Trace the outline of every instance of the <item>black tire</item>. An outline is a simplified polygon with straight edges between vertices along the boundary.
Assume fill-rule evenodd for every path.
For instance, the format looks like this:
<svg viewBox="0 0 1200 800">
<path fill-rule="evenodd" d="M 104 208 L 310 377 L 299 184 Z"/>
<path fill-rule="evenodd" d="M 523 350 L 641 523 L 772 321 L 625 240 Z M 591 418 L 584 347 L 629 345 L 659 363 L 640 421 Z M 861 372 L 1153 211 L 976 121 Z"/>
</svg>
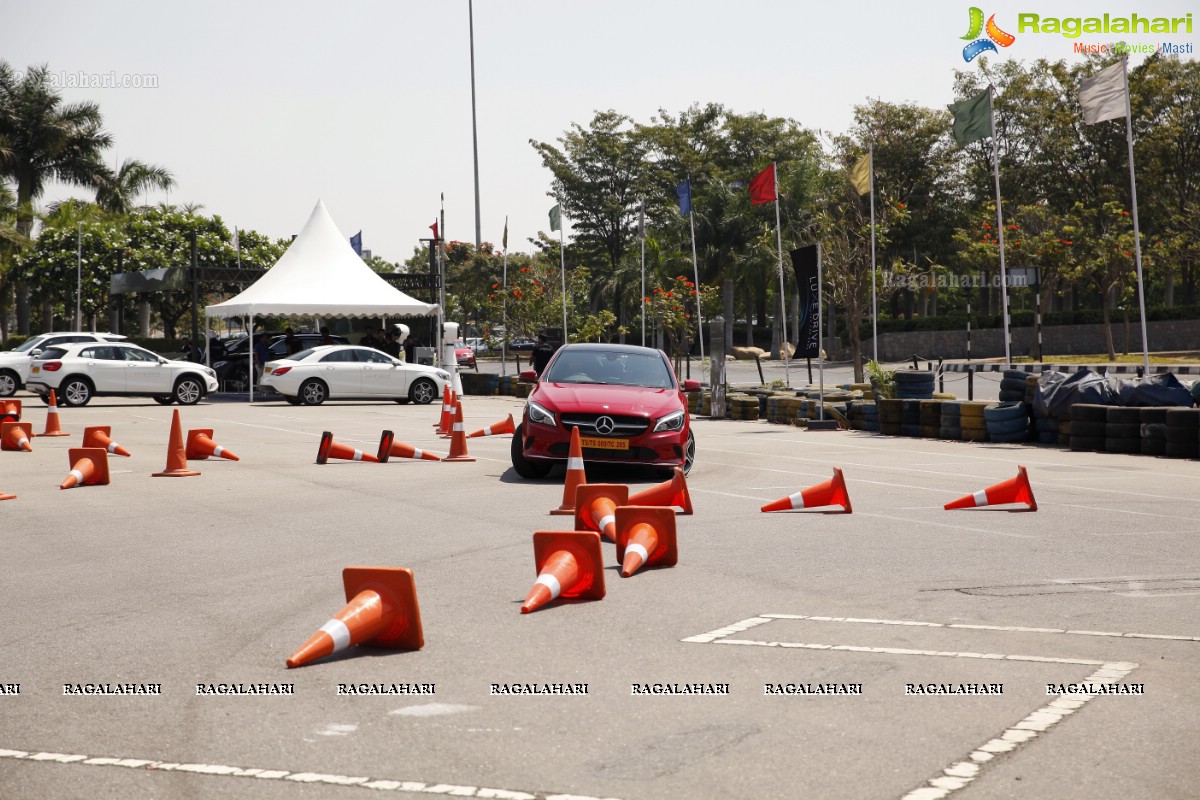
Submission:
<svg viewBox="0 0 1200 800">
<path fill-rule="evenodd" d="M 1140 443 L 1140 452 L 1144 455 L 1161 456 L 1166 454 L 1166 441 L 1157 439 L 1142 439 Z"/>
<path fill-rule="evenodd" d="M 1020 431 L 1009 433 L 993 433 L 989 432 L 989 437 L 992 442 L 1003 443 L 1018 443 L 1026 441 L 1029 439 L 1028 431 Z"/>
<path fill-rule="evenodd" d="M 395 402 L 398 404 L 403 405 L 409 404 L 410 402 L 409 398 L 395 398 Z"/>
<path fill-rule="evenodd" d="M 1003 403 L 1018 402 L 1023 402 L 1025 399 L 1025 392 L 1021 391 L 1017 391 L 1001 390 L 998 395 L 998 400 Z"/>
<path fill-rule="evenodd" d="M 302 401 L 298 396 L 291 396 L 283 395 L 285 401 L 292 405 L 300 405 Z"/>
<path fill-rule="evenodd" d="M 410 385 L 409 394 L 409 400 L 415 404 L 420 405 L 427 405 L 438 395 L 437 386 L 430 378 L 419 378 Z"/>
<path fill-rule="evenodd" d="M 1027 435 L 1029 427 L 1027 418 L 1017 418 L 1008 420 L 990 421 L 986 425 L 989 435 L 993 437 L 1020 434 Z"/>
<path fill-rule="evenodd" d="M 1103 439 L 1107 434 L 1107 423 L 1090 421 L 1073 421 L 1070 428 L 1070 434 L 1073 436 L 1080 436 Z"/>
<path fill-rule="evenodd" d="M 1010 380 L 1019 380 L 1023 383 L 1032 374 L 1023 370 L 1008 369 L 1003 371 L 1002 375 L 1003 379 Z"/>
<path fill-rule="evenodd" d="M 1200 427 L 1200 410 L 1186 409 L 1176 409 L 1168 408 L 1165 417 L 1166 424 L 1171 427 L 1189 429 L 1195 431 Z"/>
<path fill-rule="evenodd" d="M 1141 436 L 1141 424 L 1137 422 L 1109 422 L 1105 427 L 1105 436 L 1110 439 L 1115 438 L 1126 438 L 1139 439 Z"/>
<path fill-rule="evenodd" d="M 323 381 L 313 378 L 306 381 L 301 385 L 299 395 L 301 402 L 305 405 L 313 406 L 320 405 L 328 399 L 329 394 L 327 385 Z"/>
<path fill-rule="evenodd" d="M 20 387 L 20 380 L 16 373 L 10 370 L 0 370 L 0 397 L 9 397 L 15 394 Z"/>
<path fill-rule="evenodd" d="M 1114 423 L 1120 423 L 1127 424 L 1140 422 L 1141 409 L 1134 407 L 1118 407 L 1114 406 L 1108 408 L 1106 415 L 1106 421 L 1111 424 Z"/>
<path fill-rule="evenodd" d="M 689 475 L 694 465 L 695 451 L 695 440 L 693 431 L 689 427 L 688 438 L 684 450 L 684 461 L 682 467 L 685 475 Z"/>
<path fill-rule="evenodd" d="M 170 405 L 175 402 L 175 398 L 172 396 L 154 396 L 154 401 L 162 405 Z"/>
<path fill-rule="evenodd" d="M 1025 418 L 1027 417 L 1026 409 L 1023 403 L 1018 401 L 1007 401 L 989 405 L 984 410 L 984 419 L 989 422 L 1000 422 L 1010 420 Z"/>
<path fill-rule="evenodd" d="M 181 405 L 195 405 L 205 395 L 205 385 L 201 378 L 194 375 L 183 375 L 176 381 L 172 396 L 175 401 Z"/>
<path fill-rule="evenodd" d="M 1003 391 L 1018 391 L 1022 393 L 1026 392 L 1026 382 L 1023 377 L 1019 379 L 1006 377 L 1000 381 L 1000 389 Z"/>
<path fill-rule="evenodd" d="M 540 479 L 546 477 L 551 468 L 551 464 L 547 463 L 528 461 L 523 454 L 523 438 L 522 431 L 523 425 L 518 425 L 513 435 L 510 450 L 511 460 L 514 470 L 521 478 L 530 479 Z"/>
<path fill-rule="evenodd" d="M 1140 425 L 1140 435 L 1143 440 L 1149 440 L 1166 441 L 1166 432 L 1167 426 L 1161 423 L 1147 422 Z"/>
<path fill-rule="evenodd" d="M 88 379 L 80 376 L 70 376 L 63 380 L 57 393 L 59 402 L 64 406 L 70 407 L 81 406 L 86 406 L 94 394 L 94 388 Z"/>
<path fill-rule="evenodd" d="M 1093 404 L 1075 404 L 1070 407 L 1070 420 L 1075 421 L 1106 422 L 1108 406 Z"/>
<path fill-rule="evenodd" d="M 1166 424 L 1167 407 L 1144 407 L 1139 410 L 1139 421 L 1143 424 Z"/>
<path fill-rule="evenodd" d="M 1141 447 L 1141 438 L 1119 437 L 1117 438 L 1106 438 L 1105 443 L 1105 451 L 1115 453 L 1140 453 Z"/>
<path fill-rule="evenodd" d="M 1105 450 L 1105 439 L 1097 437 L 1071 435 L 1069 447 L 1073 451 L 1097 451 L 1101 452 Z"/>
<path fill-rule="evenodd" d="M 1191 428 L 1178 426 L 1167 424 L 1164 430 L 1164 437 L 1166 441 L 1185 445 L 1190 443 L 1193 444 L 1197 441 L 1197 431 Z"/>
<path fill-rule="evenodd" d="M 1169 457 L 1178 458 L 1196 458 L 1200 449 L 1195 441 L 1190 443 L 1170 441 L 1169 437 L 1165 444 L 1165 455 Z"/>
<path fill-rule="evenodd" d="M 944 426 L 939 428 L 939 439 L 958 440 L 962 438 L 962 429 L 959 427 L 948 427 Z"/>
</svg>

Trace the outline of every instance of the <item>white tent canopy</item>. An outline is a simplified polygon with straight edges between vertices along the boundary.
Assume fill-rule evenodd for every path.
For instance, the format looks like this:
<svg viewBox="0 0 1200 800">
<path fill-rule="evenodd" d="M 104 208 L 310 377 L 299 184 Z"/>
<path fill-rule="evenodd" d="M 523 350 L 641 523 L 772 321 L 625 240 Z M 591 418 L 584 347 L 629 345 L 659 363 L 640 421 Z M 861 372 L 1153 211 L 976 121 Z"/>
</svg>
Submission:
<svg viewBox="0 0 1200 800">
<path fill-rule="evenodd" d="M 395 288 L 374 272 L 353 249 L 335 225 L 323 203 L 318 201 L 303 229 L 274 266 L 261 278 L 234 298 L 205 308 L 206 317 L 304 316 L 365 318 L 423 316 L 435 314 L 439 306 L 419 301 Z"/>
</svg>

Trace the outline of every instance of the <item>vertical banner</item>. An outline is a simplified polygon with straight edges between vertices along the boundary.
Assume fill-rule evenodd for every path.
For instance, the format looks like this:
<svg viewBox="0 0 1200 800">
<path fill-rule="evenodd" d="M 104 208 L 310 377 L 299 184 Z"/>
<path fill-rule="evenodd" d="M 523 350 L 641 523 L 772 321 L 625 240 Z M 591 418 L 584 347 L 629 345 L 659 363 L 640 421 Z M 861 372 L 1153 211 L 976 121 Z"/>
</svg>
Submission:
<svg viewBox="0 0 1200 800">
<path fill-rule="evenodd" d="M 800 328 L 797 335 L 797 357 L 818 358 L 820 353 L 819 339 L 820 335 L 819 322 L 820 287 L 818 273 L 818 250 L 816 244 L 790 251 L 800 296 Z"/>
</svg>

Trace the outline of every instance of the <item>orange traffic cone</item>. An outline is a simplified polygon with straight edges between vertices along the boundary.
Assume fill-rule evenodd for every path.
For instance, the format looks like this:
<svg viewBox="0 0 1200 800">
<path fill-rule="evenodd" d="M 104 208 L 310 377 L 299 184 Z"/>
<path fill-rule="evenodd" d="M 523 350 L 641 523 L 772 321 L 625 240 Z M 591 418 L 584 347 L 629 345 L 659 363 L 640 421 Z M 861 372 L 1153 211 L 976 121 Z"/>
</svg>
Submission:
<svg viewBox="0 0 1200 800">
<path fill-rule="evenodd" d="M 386 463 L 391 456 L 421 460 L 438 461 L 443 460 L 439 456 L 422 450 L 406 443 L 395 441 L 393 431 L 386 430 L 382 433 L 377 456 L 380 462 Z"/>
<path fill-rule="evenodd" d="M 466 439 L 464 431 L 462 404 L 456 398 L 455 405 L 455 415 L 452 430 L 452 435 L 450 453 L 446 458 L 441 459 L 445 462 L 472 462 L 477 459 L 468 455 Z"/>
<path fill-rule="evenodd" d="M 423 632 L 412 571 L 406 568 L 362 567 L 348 567 L 343 570 L 343 581 L 347 605 L 322 627 L 285 662 L 288 668 L 298 667 L 354 645 L 367 645 L 398 649 L 420 650 L 424 645 Z"/>
<path fill-rule="evenodd" d="M 107 452 L 102 448 L 72 448 L 68 450 L 69 462 L 72 466 L 71 471 L 61 484 L 59 489 L 68 489 L 76 486 L 89 485 L 108 485 L 110 481 L 107 457 Z"/>
<path fill-rule="evenodd" d="M 852 513 L 851 505 L 844 479 L 840 468 L 833 467 L 834 477 L 830 480 L 760 507 L 762 512 L 812 508 L 830 505 L 841 505 L 846 513 Z"/>
<path fill-rule="evenodd" d="M 59 423 L 55 392 L 52 388 L 49 395 L 47 410 L 46 426 L 45 431 L 37 436 L 44 436 L 55 437 L 68 436 L 71 435 L 61 430 Z"/>
<path fill-rule="evenodd" d="M 438 423 L 435 427 L 437 428 L 436 434 L 445 437 L 450 437 L 454 418 L 457 397 L 455 393 L 448 385 L 444 389 L 444 396 L 441 415 Z"/>
<path fill-rule="evenodd" d="M 575 530 L 589 530 L 598 532 L 610 541 L 616 541 L 615 511 L 618 506 L 628 505 L 629 490 L 627 485 L 611 484 L 584 484 L 577 488 L 575 504 Z"/>
<path fill-rule="evenodd" d="M 627 505 L 655 506 L 671 506 L 681 509 L 680 513 L 686 515 L 693 515 L 693 509 L 684 474 L 682 468 L 676 466 L 672 479 L 631 495 Z"/>
<path fill-rule="evenodd" d="M 574 426 L 572 430 L 567 465 L 562 504 L 559 508 L 550 511 L 550 515 L 575 515 L 575 500 L 578 487 L 587 483 L 582 453 L 581 439 L 578 427 Z"/>
<path fill-rule="evenodd" d="M 376 462 L 381 461 L 378 457 L 354 448 L 342 444 L 335 441 L 331 432 L 326 431 L 322 433 L 316 461 L 317 464 L 326 464 L 329 458 L 357 461 Z"/>
<path fill-rule="evenodd" d="M 32 435 L 32 424 L 27 422 L 6 421 L 0 424 L 0 449 L 4 450 L 32 452 L 32 447 L 29 440 Z"/>
<path fill-rule="evenodd" d="M 538 577 L 521 607 L 521 614 L 531 613 L 558 597 L 572 598 L 599 599 L 605 596 L 604 573 L 599 534 L 592 531 L 540 531 L 533 534 L 535 561 Z"/>
<path fill-rule="evenodd" d="M 127 457 L 131 457 L 131 453 L 125 448 L 110 438 L 111 428 L 107 426 L 93 426 L 84 428 L 83 437 L 83 447 L 101 447 L 109 454 Z"/>
<path fill-rule="evenodd" d="M 191 429 L 187 432 L 185 452 L 188 459 L 204 460 L 211 456 L 236 461 L 240 461 L 239 457 L 212 441 L 213 429 Z"/>
<path fill-rule="evenodd" d="M 5 494 L 0 491 L 0 501 L 15 499 L 17 495 Z"/>
<path fill-rule="evenodd" d="M 17 422 L 20 421 L 22 406 L 22 401 L 18 400 L 0 400 L 0 422 L 7 421 Z"/>
<path fill-rule="evenodd" d="M 1018 473 L 1015 477 L 963 497 L 945 505 L 944 510 L 968 508 L 1011 503 L 1025 503 L 1030 511 L 1037 511 L 1037 506 L 1025 467 L 1019 465 Z"/>
<path fill-rule="evenodd" d="M 469 434 L 467 438 L 473 438 L 487 436 L 509 434 L 515 433 L 515 427 L 513 418 L 510 413 L 506 420 L 494 424 L 488 428 L 482 429 Z"/>
<path fill-rule="evenodd" d="M 166 466 L 162 472 L 151 474 L 155 477 L 176 477 L 199 476 L 201 472 L 189 470 L 182 433 L 179 410 L 174 409 L 168 445 Z"/>
<path fill-rule="evenodd" d="M 629 577 L 643 565 L 676 566 L 678 558 L 675 516 L 673 509 L 659 506 L 621 506 L 616 509 L 617 551 L 617 560 L 621 567 L 621 577 Z"/>
</svg>

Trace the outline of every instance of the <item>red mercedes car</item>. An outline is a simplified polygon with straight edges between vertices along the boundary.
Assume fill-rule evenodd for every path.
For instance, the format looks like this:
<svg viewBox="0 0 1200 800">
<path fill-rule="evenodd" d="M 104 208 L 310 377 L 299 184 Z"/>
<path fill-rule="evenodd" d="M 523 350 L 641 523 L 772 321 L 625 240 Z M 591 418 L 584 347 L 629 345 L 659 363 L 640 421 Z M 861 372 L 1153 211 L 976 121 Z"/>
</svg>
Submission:
<svg viewBox="0 0 1200 800">
<path fill-rule="evenodd" d="M 523 478 L 543 478 L 555 463 L 565 463 L 568 456 L 572 427 L 579 427 L 584 460 L 646 466 L 669 470 L 678 466 L 689 472 L 694 461 L 695 447 L 685 398 L 667 357 L 659 350 L 629 345 L 580 343 L 563 346 L 553 356 L 539 380 L 533 371 L 521 372 L 521 379 L 538 382 L 529 396 L 521 422 L 514 435 L 511 454 L 514 470 Z M 682 389 L 699 390 L 699 381 L 686 381 Z"/>
</svg>

